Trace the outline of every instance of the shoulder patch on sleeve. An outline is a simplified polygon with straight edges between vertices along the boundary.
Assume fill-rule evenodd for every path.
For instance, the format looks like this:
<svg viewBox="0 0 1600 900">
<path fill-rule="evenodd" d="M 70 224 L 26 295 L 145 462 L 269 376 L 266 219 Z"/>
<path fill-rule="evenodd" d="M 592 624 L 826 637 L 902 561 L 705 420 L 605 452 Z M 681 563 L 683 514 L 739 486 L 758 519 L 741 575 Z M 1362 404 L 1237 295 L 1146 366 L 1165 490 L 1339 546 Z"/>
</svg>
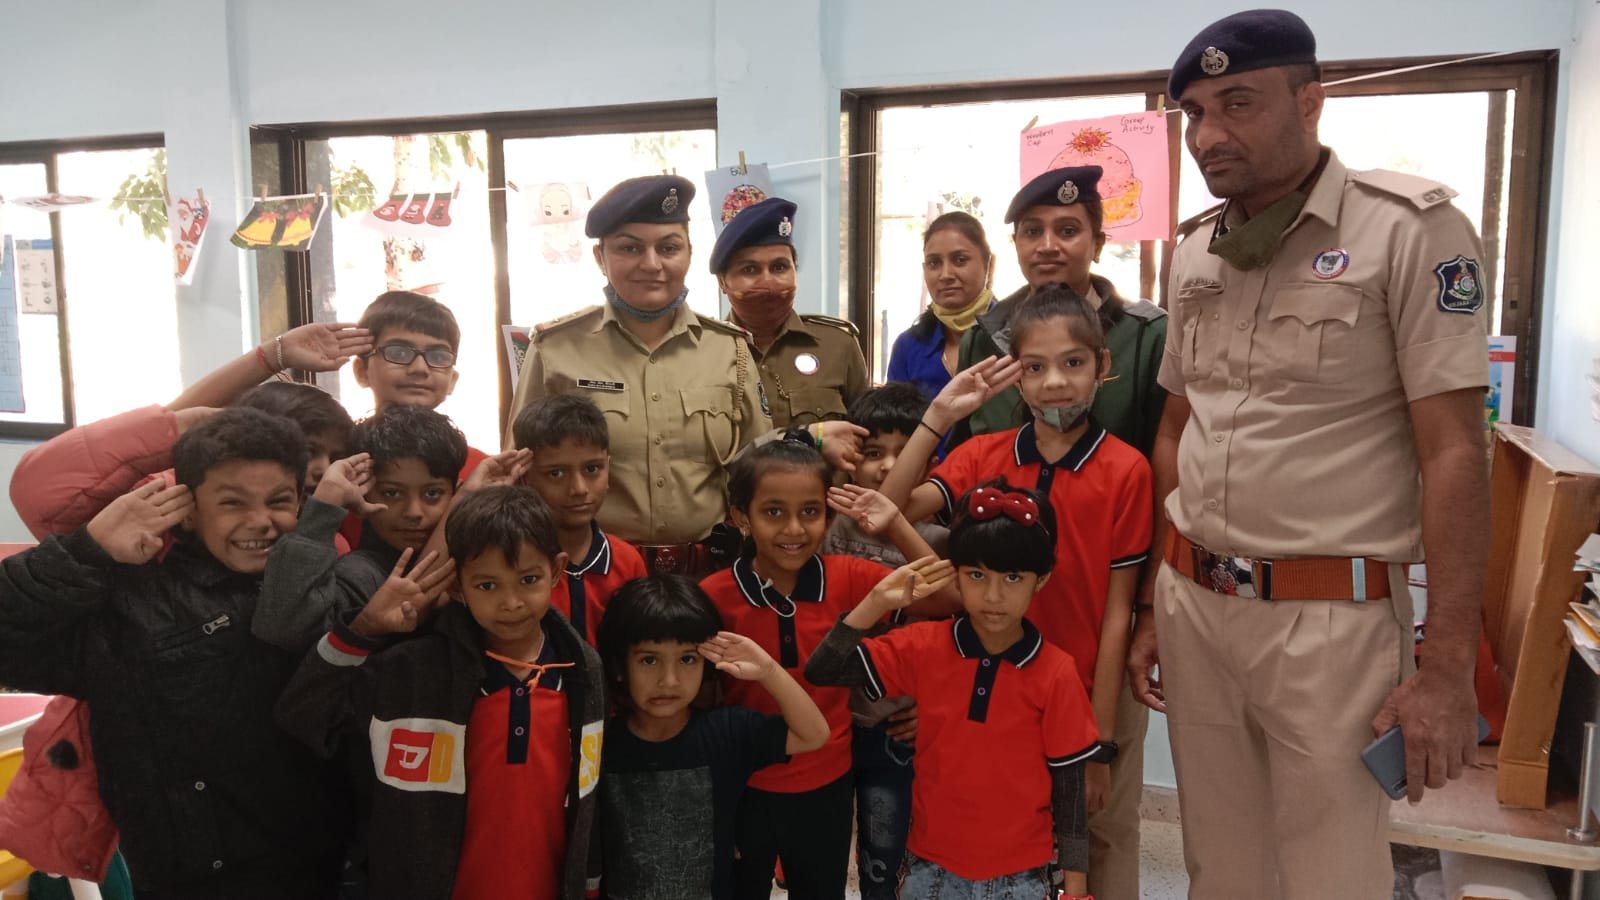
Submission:
<svg viewBox="0 0 1600 900">
<path fill-rule="evenodd" d="M 1481 309 L 1484 299 L 1479 263 L 1476 259 L 1459 254 L 1452 259 L 1441 263 L 1433 269 L 1440 282 L 1438 305 L 1442 312 L 1472 314 Z"/>
<path fill-rule="evenodd" d="M 1379 169 L 1367 170 L 1350 170 L 1350 177 L 1355 182 L 1406 200 L 1420 210 L 1427 209 L 1445 202 L 1457 196 L 1457 192 L 1444 184 L 1415 175 Z"/>
<path fill-rule="evenodd" d="M 860 336 L 858 329 L 853 323 L 843 319 L 812 313 L 803 313 L 799 315 L 803 322 L 826 325 L 845 331 L 853 338 Z"/>
<path fill-rule="evenodd" d="M 536 341 L 546 333 L 564 328 L 600 310 L 600 306 L 592 306 L 534 326 L 531 339 Z"/>
</svg>

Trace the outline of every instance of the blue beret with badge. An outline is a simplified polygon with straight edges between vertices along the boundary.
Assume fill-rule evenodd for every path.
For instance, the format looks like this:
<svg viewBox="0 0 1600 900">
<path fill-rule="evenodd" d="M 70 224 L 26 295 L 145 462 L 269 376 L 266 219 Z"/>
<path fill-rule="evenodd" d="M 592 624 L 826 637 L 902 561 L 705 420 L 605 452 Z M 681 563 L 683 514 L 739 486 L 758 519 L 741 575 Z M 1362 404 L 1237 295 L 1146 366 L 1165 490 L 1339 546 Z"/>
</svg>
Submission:
<svg viewBox="0 0 1600 900">
<path fill-rule="evenodd" d="M 1034 178 L 1020 189 L 1012 200 L 1004 217 L 1004 224 L 1012 224 L 1030 207 L 1042 205 L 1070 206 L 1091 198 L 1099 199 L 1098 184 L 1103 172 L 1102 167 L 1091 165 L 1053 169 Z"/>
<path fill-rule="evenodd" d="M 777 197 L 769 197 L 743 209 L 727 224 L 714 245 L 710 259 L 710 269 L 713 274 L 721 274 L 725 266 L 735 253 L 747 247 L 771 245 L 785 245 L 793 247 L 793 224 L 797 207 L 796 203 Z"/>
<path fill-rule="evenodd" d="M 1275 9 L 1258 9 L 1240 12 L 1216 21 L 1199 32 L 1186 46 L 1171 69 L 1168 85 L 1168 98 L 1174 101 L 1181 100 L 1184 90 L 1195 80 L 1281 66 L 1317 64 L 1315 37 L 1304 20 L 1292 12 Z"/>
<path fill-rule="evenodd" d="M 675 175 L 655 175 L 628 179 L 612 187 L 590 208 L 585 225 L 585 233 L 589 238 L 598 239 L 615 232 L 626 224 L 683 224 L 689 222 L 689 206 L 696 193 L 694 185 L 689 179 Z"/>
</svg>

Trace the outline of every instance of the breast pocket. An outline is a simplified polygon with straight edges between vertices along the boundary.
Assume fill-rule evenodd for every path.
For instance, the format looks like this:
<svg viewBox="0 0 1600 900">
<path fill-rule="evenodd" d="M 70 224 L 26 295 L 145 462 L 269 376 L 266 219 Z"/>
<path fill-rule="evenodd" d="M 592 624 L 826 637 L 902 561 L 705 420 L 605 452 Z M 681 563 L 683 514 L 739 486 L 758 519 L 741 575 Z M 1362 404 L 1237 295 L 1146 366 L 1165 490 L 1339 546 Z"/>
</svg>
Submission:
<svg viewBox="0 0 1600 900">
<path fill-rule="evenodd" d="M 727 386 L 714 386 L 680 390 L 685 420 L 684 438 L 689 452 L 716 466 L 732 456 L 736 432 L 734 417 L 735 411 L 732 388 Z"/>
<path fill-rule="evenodd" d="M 1210 376 L 1221 353 L 1220 305 L 1223 285 L 1212 283 L 1185 285 L 1180 289 L 1177 304 L 1177 316 L 1181 329 L 1181 372 L 1186 382 L 1195 382 Z"/>
<path fill-rule="evenodd" d="M 584 395 L 593 402 L 606 416 L 608 427 L 614 430 L 627 422 L 630 412 L 629 394 L 619 391 L 589 391 Z"/>
<path fill-rule="evenodd" d="M 792 390 L 789 395 L 790 424 L 795 425 L 805 425 L 831 418 L 843 418 L 846 412 L 841 393 L 835 388 L 812 387 Z"/>
<path fill-rule="evenodd" d="M 181 623 L 175 623 L 151 633 L 148 672 L 152 690 L 160 702 L 176 716 L 202 716 L 217 703 L 229 701 L 236 681 L 234 672 L 239 654 L 249 638 L 248 627 L 232 614 L 218 612 L 212 615 Z"/>
<path fill-rule="evenodd" d="M 1267 325 L 1257 337 L 1259 350 L 1270 369 L 1268 375 L 1309 383 L 1338 383 L 1352 375 L 1359 349 L 1356 328 L 1364 295 L 1358 286 L 1337 284 L 1286 285 L 1275 293 L 1269 308 Z"/>
</svg>

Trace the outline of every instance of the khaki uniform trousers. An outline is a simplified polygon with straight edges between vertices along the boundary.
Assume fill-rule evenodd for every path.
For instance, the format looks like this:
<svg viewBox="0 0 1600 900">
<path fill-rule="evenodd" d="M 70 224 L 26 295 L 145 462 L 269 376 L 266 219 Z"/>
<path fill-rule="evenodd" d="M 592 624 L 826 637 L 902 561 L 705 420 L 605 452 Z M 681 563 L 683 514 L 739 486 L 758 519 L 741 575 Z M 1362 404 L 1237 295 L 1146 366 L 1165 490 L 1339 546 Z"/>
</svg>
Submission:
<svg viewBox="0 0 1600 900">
<path fill-rule="evenodd" d="M 1370 724 L 1390 691 L 1412 671 L 1412 610 L 1402 565 L 1389 567 L 1392 600 L 1269 602 L 1212 593 L 1163 564 L 1157 580 L 1156 619 L 1191 898 L 1310 900 L 1314 898 L 1391 898 L 1394 877 L 1388 838 L 1390 802 L 1360 761 L 1359 752 L 1374 739 Z"/>
<path fill-rule="evenodd" d="M 1129 686 L 1125 683 L 1119 695 L 1116 723 L 1112 738 L 1119 746 L 1119 753 L 1110 766 L 1110 787 L 1106 806 L 1089 817 L 1089 892 L 1098 900 L 1140 900 L 1140 808 L 1144 783 L 1144 746 L 1150 709 L 1135 699 Z"/>
</svg>

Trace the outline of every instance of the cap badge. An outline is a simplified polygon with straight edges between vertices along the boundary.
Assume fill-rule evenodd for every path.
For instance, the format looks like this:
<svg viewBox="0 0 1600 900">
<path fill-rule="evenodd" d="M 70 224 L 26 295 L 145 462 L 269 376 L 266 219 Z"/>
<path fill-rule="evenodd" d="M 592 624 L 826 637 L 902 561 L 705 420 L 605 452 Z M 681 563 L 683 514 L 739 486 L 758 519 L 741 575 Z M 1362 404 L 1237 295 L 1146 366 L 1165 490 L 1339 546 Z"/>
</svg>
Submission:
<svg viewBox="0 0 1600 900">
<path fill-rule="evenodd" d="M 1200 61 L 1200 67 L 1207 75 L 1216 76 L 1225 73 L 1230 63 L 1228 55 L 1224 51 L 1212 46 L 1206 48 L 1202 53 Z"/>
<path fill-rule="evenodd" d="M 1057 200 L 1064 205 L 1069 205 L 1075 203 L 1079 197 L 1079 190 L 1074 182 L 1070 179 L 1063 182 L 1056 193 Z"/>
<path fill-rule="evenodd" d="M 819 361 L 818 357 L 810 353 L 800 353 L 795 360 L 795 367 L 798 372 L 803 375 L 810 375 L 816 373 L 819 368 Z"/>
<path fill-rule="evenodd" d="M 783 217 L 777 227 L 777 232 L 780 237 L 790 237 L 793 232 L 793 226 L 791 221 L 787 217 Z"/>
<path fill-rule="evenodd" d="M 679 205 L 679 201 L 676 188 L 670 188 L 668 194 L 662 201 L 660 207 L 663 214 L 670 215 L 678 209 Z"/>
</svg>

